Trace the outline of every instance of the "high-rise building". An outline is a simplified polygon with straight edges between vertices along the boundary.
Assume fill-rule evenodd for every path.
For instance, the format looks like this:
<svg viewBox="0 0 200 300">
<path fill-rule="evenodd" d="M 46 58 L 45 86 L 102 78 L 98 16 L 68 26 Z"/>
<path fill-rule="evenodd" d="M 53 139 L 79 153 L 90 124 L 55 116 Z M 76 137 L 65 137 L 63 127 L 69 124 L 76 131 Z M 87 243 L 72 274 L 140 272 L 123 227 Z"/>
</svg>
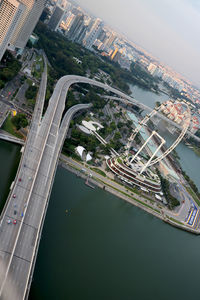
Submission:
<svg viewBox="0 0 200 300">
<path fill-rule="evenodd" d="M 67 5 L 68 5 L 68 1 L 66 0 L 60 0 L 57 2 L 57 6 L 58 5 L 64 9 L 66 9 Z"/>
<path fill-rule="evenodd" d="M 97 39 L 99 34 L 100 34 L 102 26 L 102 22 L 98 17 L 94 22 L 92 26 L 85 39 L 85 44 L 86 48 L 91 49 L 93 44 L 94 44 L 95 40 Z"/>
<path fill-rule="evenodd" d="M 107 32 L 102 29 L 99 35 L 98 39 L 103 43 L 104 43 L 107 37 L 106 33 Z"/>
<path fill-rule="evenodd" d="M 118 62 L 119 64 L 119 62 L 122 57 L 123 52 L 121 50 L 117 52 L 113 59 L 114 62 Z"/>
<path fill-rule="evenodd" d="M 51 30 L 56 31 L 58 28 L 61 22 L 64 15 L 65 11 L 64 9 L 58 6 L 56 6 L 54 11 L 49 21 L 48 25 Z"/>
<path fill-rule="evenodd" d="M 25 9 L 23 14 L 20 19 L 20 21 L 15 31 L 11 40 L 10 47 L 8 47 L 12 50 L 15 50 L 15 48 L 20 48 L 18 44 L 18 39 L 20 34 L 24 27 L 25 23 L 32 8 L 34 4 L 34 0 L 22 0 L 21 3 L 25 5 Z"/>
<path fill-rule="evenodd" d="M 116 34 L 112 33 L 111 32 L 109 36 L 104 43 L 104 46 L 108 48 L 109 48 L 113 45 L 115 40 L 116 40 Z"/>
<path fill-rule="evenodd" d="M 82 27 L 78 35 L 77 36 L 75 41 L 80 44 L 82 44 L 87 32 L 88 28 L 88 27 L 89 26 L 86 25 L 82 26 Z"/>
<path fill-rule="evenodd" d="M 25 9 L 20 19 L 20 21 L 15 32 L 14 32 L 10 45 L 10 49 L 14 50 L 14 49 L 18 48 L 19 49 L 23 49 L 26 45 L 28 40 L 34 29 L 45 6 L 47 0 L 19 0 L 19 2 L 25 5 Z"/>
<path fill-rule="evenodd" d="M 32 33 L 43 11 L 47 0 L 35 0 L 32 8 L 27 17 L 23 27 L 21 29 L 16 42 L 16 48 L 19 48 L 23 49 L 26 45 L 30 36 Z"/>
<path fill-rule="evenodd" d="M 155 69 L 155 71 L 153 72 L 153 76 L 156 76 L 160 78 L 163 76 L 164 72 L 165 71 L 160 68 L 159 68 Z"/>
<path fill-rule="evenodd" d="M 73 24 L 72 24 L 67 36 L 68 36 L 69 39 L 73 41 L 76 41 L 76 39 L 78 36 L 81 30 L 84 25 L 84 15 L 79 13 L 75 18 L 73 22 Z"/>
<path fill-rule="evenodd" d="M 18 26 L 25 9 L 24 5 L 15 0 L 2 0 L 0 3 L 0 60 L 1 60 L 4 54 L 6 49 L 9 44 L 14 32 L 15 32 Z"/>
<path fill-rule="evenodd" d="M 110 57 L 111 59 L 112 60 L 113 60 L 118 52 L 119 49 L 117 47 L 112 53 Z"/>
<path fill-rule="evenodd" d="M 65 26 L 66 33 L 69 31 L 72 25 L 75 18 L 75 15 L 70 12 L 69 11 L 66 15 L 67 19 L 66 17 Z"/>
<path fill-rule="evenodd" d="M 73 14 L 78 15 L 78 14 L 83 12 L 81 8 L 82 7 L 73 7 L 71 11 L 72 11 Z"/>
<path fill-rule="evenodd" d="M 66 4 L 65 4 L 64 8 L 66 12 L 70 10 L 72 6 L 72 4 L 67 1 L 66 0 Z"/>
</svg>

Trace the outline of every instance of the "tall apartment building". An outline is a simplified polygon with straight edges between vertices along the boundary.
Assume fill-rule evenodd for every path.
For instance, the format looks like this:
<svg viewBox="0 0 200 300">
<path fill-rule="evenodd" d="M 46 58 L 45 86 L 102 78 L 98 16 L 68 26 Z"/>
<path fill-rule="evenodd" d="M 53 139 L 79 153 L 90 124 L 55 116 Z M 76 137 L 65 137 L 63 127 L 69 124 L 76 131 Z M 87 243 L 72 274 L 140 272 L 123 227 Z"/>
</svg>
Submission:
<svg viewBox="0 0 200 300">
<path fill-rule="evenodd" d="M 58 6 L 57 5 L 49 21 L 48 25 L 51 30 L 56 31 L 58 28 L 61 22 L 64 15 L 65 11 L 64 9 Z"/>
<path fill-rule="evenodd" d="M 110 57 L 112 61 L 114 59 L 117 54 L 119 50 L 120 49 L 116 48 L 115 49 L 112 53 Z"/>
<path fill-rule="evenodd" d="M 87 32 L 88 28 L 88 26 L 87 25 L 83 25 L 79 33 L 76 37 L 76 40 L 75 41 L 80 44 L 82 44 Z"/>
<path fill-rule="evenodd" d="M 84 15 L 79 13 L 75 18 L 68 33 L 68 35 L 67 35 L 70 40 L 75 41 L 84 24 Z"/>
<path fill-rule="evenodd" d="M 75 17 L 75 15 L 70 12 L 69 11 L 66 15 L 67 17 L 65 23 L 65 27 L 67 29 L 65 29 L 67 33 L 69 31 L 74 21 Z"/>
<path fill-rule="evenodd" d="M 93 24 L 85 39 L 85 44 L 86 48 L 91 49 L 93 44 L 94 44 L 95 40 L 97 39 L 99 34 L 100 34 L 102 26 L 102 22 L 98 17 Z"/>
<path fill-rule="evenodd" d="M 110 33 L 108 37 L 104 43 L 104 46 L 108 48 L 110 48 L 114 43 L 116 39 L 116 34 L 112 33 Z"/>
<path fill-rule="evenodd" d="M 13 50 L 17 48 L 23 50 L 27 43 L 27 42 L 35 27 L 45 6 L 47 0 L 20 0 L 21 3 L 25 5 L 25 10 L 22 16 L 15 32 L 11 40 L 10 50 L 11 49 Z"/>
<path fill-rule="evenodd" d="M 98 39 L 103 43 L 105 42 L 107 38 L 106 31 L 105 31 L 102 29 L 99 35 Z"/>
<path fill-rule="evenodd" d="M 17 1 L 18 0 L 2 0 L 0 3 L 0 60 L 1 60 L 10 42 L 14 32 L 15 32 L 18 26 L 22 16 L 25 10 L 25 6 Z"/>
<path fill-rule="evenodd" d="M 60 0 L 57 2 L 57 6 L 58 5 L 64 9 L 66 9 L 68 4 L 69 4 L 67 0 Z"/>
<path fill-rule="evenodd" d="M 17 49 L 18 48 L 22 48 L 23 49 L 26 45 L 30 36 L 32 33 L 45 7 L 47 0 L 35 0 L 34 4 L 25 22 L 23 27 L 20 31 L 16 44 Z"/>
<path fill-rule="evenodd" d="M 20 19 L 20 21 L 13 35 L 11 40 L 10 47 L 8 47 L 12 50 L 15 50 L 15 48 L 20 48 L 18 44 L 18 39 L 20 34 L 24 27 L 25 23 L 32 8 L 34 4 L 34 0 L 22 0 L 21 3 L 25 5 L 25 9 L 23 14 L 22 15 Z"/>
</svg>

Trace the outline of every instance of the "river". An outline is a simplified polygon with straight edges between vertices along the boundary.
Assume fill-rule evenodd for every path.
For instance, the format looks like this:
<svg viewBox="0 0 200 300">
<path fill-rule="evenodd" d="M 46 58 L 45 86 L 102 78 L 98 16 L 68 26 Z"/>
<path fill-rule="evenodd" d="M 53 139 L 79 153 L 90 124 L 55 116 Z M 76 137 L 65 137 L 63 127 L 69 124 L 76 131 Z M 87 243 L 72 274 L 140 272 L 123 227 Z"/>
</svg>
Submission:
<svg viewBox="0 0 200 300">
<path fill-rule="evenodd" d="M 169 99 L 169 96 L 165 95 L 167 94 L 161 93 L 159 94 L 153 93 L 150 91 L 142 89 L 136 86 L 129 85 L 132 93 L 132 95 L 135 99 L 152 108 L 154 108 L 157 101 L 159 102 L 163 102 Z"/>
<path fill-rule="evenodd" d="M 15 177 L 18 165 L 20 158 L 20 146 L 16 145 L 0 140 L 0 210 L 1 210 L 7 198 L 10 186 Z"/>
<path fill-rule="evenodd" d="M 200 245 L 200 237 L 177 229 L 165 223 L 149 214 L 98 188 L 94 190 L 86 186 L 82 180 L 64 169 L 58 167 L 47 213 L 35 268 L 29 300 L 134 300 L 180 300 L 188 300 L 191 296 L 197 299 L 199 295 Z M 182 165 L 186 171 L 199 186 L 198 177 L 198 172 L 200 165 L 200 158 L 182 143 L 177 149 Z M 6 190 L 7 179 L 4 181 L 5 171 L 13 172 L 12 165 L 7 165 L 11 158 L 11 150 L 5 148 L 3 141 L 0 145 L 0 168 L 1 188 Z M 144 91 L 140 90 L 141 98 L 146 105 L 149 98 L 142 97 Z M 16 158 L 19 153 L 19 148 L 15 150 L 16 146 L 9 144 L 15 151 Z M 139 100 L 139 96 L 134 97 Z M 5 152 L 3 156 L 1 151 Z"/>
</svg>

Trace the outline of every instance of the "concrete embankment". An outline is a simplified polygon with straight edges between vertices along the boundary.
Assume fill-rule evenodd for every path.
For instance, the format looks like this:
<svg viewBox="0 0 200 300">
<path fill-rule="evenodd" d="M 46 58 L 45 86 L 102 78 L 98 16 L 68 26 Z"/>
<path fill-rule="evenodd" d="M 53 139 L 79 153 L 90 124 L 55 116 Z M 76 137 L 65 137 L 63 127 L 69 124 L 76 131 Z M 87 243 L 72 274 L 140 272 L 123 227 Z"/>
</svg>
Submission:
<svg viewBox="0 0 200 300">
<path fill-rule="evenodd" d="M 106 183 L 105 180 L 99 180 L 99 178 L 95 178 L 95 176 L 94 176 L 88 180 L 92 183 L 91 184 L 95 185 L 124 200 L 130 203 L 131 204 L 136 206 L 142 209 L 158 218 L 171 225 L 180 229 L 185 230 L 191 233 L 198 234 L 200 234 L 200 232 L 192 228 L 185 226 L 185 225 L 170 219 L 166 218 L 166 216 L 162 214 L 162 210 L 156 209 L 158 208 L 153 208 L 149 207 L 149 205 L 145 203 L 144 204 L 140 203 L 138 199 L 134 199 L 134 196 L 128 194 L 114 188 Z M 85 180 L 88 178 L 87 174 L 83 173 L 78 169 L 70 163 L 64 162 L 65 161 L 60 161 L 60 163 L 59 163 L 62 167 L 75 174 L 79 177 Z"/>
</svg>

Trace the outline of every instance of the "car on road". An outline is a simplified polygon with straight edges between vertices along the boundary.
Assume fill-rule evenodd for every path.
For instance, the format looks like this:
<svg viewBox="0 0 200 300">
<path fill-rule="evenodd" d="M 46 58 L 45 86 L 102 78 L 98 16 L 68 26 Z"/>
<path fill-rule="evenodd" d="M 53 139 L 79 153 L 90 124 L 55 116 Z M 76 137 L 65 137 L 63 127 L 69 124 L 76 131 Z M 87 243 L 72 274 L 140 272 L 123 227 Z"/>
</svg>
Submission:
<svg viewBox="0 0 200 300">
<path fill-rule="evenodd" d="M 13 220 L 13 224 L 16 225 L 17 224 L 17 220 L 15 220 L 17 219 Z"/>
<path fill-rule="evenodd" d="M 13 194 L 13 198 L 16 198 L 16 194 Z"/>
<path fill-rule="evenodd" d="M 21 180 L 23 179 L 19 178 L 19 182 L 23 181 Z"/>
<path fill-rule="evenodd" d="M 11 224 L 11 220 L 9 218 L 7 221 L 7 224 Z"/>
</svg>

